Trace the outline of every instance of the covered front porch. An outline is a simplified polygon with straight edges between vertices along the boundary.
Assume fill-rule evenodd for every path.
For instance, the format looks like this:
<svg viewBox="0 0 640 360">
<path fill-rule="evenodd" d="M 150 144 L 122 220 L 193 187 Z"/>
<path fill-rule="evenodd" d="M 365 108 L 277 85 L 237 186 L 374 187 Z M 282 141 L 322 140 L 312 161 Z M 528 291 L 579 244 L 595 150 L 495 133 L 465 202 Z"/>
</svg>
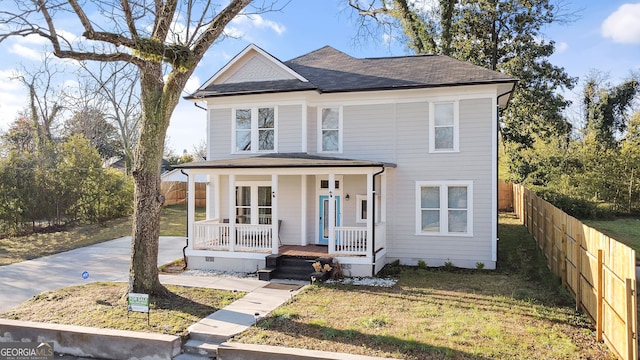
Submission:
<svg viewBox="0 0 640 360">
<path fill-rule="evenodd" d="M 189 245 L 185 252 L 190 259 L 188 267 L 240 271 L 254 270 L 263 267 L 266 256 L 281 253 L 294 246 L 301 252 L 306 247 L 325 250 L 326 256 L 337 258 L 343 264 L 363 267 L 371 276 L 371 265 L 386 252 L 386 198 L 387 176 L 385 170 L 394 165 L 376 162 L 330 158 L 296 154 L 291 156 L 275 155 L 236 159 L 207 161 L 183 165 L 189 175 L 188 205 L 189 209 L 188 232 Z M 193 197 L 195 186 L 195 173 L 208 176 L 206 220 L 194 221 L 195 201 Z"/>
</svg>

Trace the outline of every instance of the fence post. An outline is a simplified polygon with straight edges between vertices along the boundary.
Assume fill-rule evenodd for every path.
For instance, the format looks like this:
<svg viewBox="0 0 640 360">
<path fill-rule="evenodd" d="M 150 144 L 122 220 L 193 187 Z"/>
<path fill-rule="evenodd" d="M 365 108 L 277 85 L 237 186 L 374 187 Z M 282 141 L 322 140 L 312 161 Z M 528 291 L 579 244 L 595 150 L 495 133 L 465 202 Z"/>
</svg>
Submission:
<svg viewBox="0 0 640 360">
<path fill-rule="evenodd" d="M 582 266 L 582 237 L 580 233 L 578 233 L 574 236 L 576 236 L 576 268 L 577 268 L 576 275 L 576 290 L 575 288 L 576 296 L 576 310 L 579 311 L 581 310 L 581 286 L 582 272 L 581 274 Z"/>
<path fill-rule="evenodd" d="M 627 312 L 626 316 L 627 334 L 627 341 L 628 359 L 637 359 L 637 347 L 635 330 L 638 327 L 633 325 L 636 323 L 636 319 L 634 316 L 637 310 L 635 285 L 631 278 L 626 278 L 625 282 L 626 298 L 626 306 Z"/>
<path fill-rule="evenodd" d="M 597 295 L 597 316 L 596 323 L 597 337 L 597 341 L 603 341 L 602 332 L 603 334 L 603 250 L 598 248 L 597 259 L 597 287 L 596 291 Z"/>
<path fill-rule="evenodd" d="M 562 287 L 567 288 L 567 267 L 566 263 L 567 261 L 566 257 L 567 251 L 567 243 L 566 224 L 562 224 L 561 229 L 562 229 L 561 246 L 561 252 L 560 257 L 561 265 L 560 263 L 561 270 Z"/>
</svg>

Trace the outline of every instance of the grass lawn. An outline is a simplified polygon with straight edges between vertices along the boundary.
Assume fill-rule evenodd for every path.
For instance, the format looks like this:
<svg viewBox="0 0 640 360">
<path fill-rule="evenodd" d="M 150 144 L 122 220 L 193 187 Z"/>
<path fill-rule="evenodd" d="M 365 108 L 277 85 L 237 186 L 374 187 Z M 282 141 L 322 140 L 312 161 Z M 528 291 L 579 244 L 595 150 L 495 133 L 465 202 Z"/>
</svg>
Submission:
<svg viewBox="0 0 640 360">
<path fill-rule="evenodd" d="M 329 284 L 310 286 L 251 328 L 231 340 L 238 342 L 265 344 L 415 360 L 420 359 L 615 359 L 604 344 L 595 342 L 594 329 L 585 317 L 574 311 L 575 305 L 568 294 L 548 271 L 541 256 L 526 229 L 510 215 L 501 215 L 498 270 L 424 269 L 395 266 L 386 266 L 385 273 L 398 279 L 398 283 L 390 288 Z M 0 316 L 27 320 L 71 323 L 88 326 L 104 326 L 181 334 L 189 323 L 223 305 L 219 302 L 209 302 L 210 295 L 200 298 L 192 298 L 190 293 L 199 293 L 200 289 L 169 289 L 176 294 L 156 304 L 156 321 L 152 312 L 152 329 L 144 329 L 147 320 L 139 313 L 140 319 L 125 321 L 124 285 L 95 284 L 41 294 L 22 305 L 20 309 Z M 224 293 L 224 301 L 231 301 L 233 294 Z M 197 304 L 207 308 L 201 312 L 194 310 Z M 163 311 L 177 311 L 161 318 Z"/>
<path fill-rule="evenodd" d="M 188 335 L 187 328 L 194 323 L 243 296 L 245 294 L 226 291 L 176 286 L 166 286 L 171 294 L 165 298 L 150 298 L 150 326 L 147 322 L 147 314 L 143 313 L 127 312 L 126 284 L 120 283 L 94 283 L 86 285 L 70 287 L 54 291 L 41 293 L 17 307 L 0 315 L 3 318 L 85 326 L 151 332 L 183 336 Z"/>
<path fill-rule="evenodd" d="M 234 338 L 235 342 L 281 345 L 303 348 L 408 359 L 614 359 L 603 343 L 596 343 L 593 328 L 586 318 L 574 311 L 574 302 L 547 270 L 525 228 L 517 224 L 511 216 L 501 216 L 499 249 L 501 258 L 498 271 L 423 269 L 398 267 L 390 271 L 398 273 L 399 282 L 392 288 L 379 288 L 332 284 L 314 285 L 295 297 L 293 301 L 277 309 L 254 327 Z"/>
<path fill-rule="evenodd" d="M 583 223 L 594 228 L 616 240 L 625 244 L 636 250 L 636 256 L 640 258 L 640 220 L 632 218 L 622 218 L 620 219 L 606 221 L 586 220 L 582 220 Z"/>
<path fill-rule="evenodd" d="M 0 266 L 49 255 L 126 236 L 131 234 L 131 217 L 110 220 L 102 224 L 80 225 L 69 228 L 65 231 L 50 233 L 40 233 L 19 237 L 0 238 Z M 161 236 L 184 236 L 186 232 L 186 211 L 184 206 L 169 206 L 162 209 L 161 217 Z M 204 219 L 204 209 L 196 209 L 196 220 Z"/>
</svg>

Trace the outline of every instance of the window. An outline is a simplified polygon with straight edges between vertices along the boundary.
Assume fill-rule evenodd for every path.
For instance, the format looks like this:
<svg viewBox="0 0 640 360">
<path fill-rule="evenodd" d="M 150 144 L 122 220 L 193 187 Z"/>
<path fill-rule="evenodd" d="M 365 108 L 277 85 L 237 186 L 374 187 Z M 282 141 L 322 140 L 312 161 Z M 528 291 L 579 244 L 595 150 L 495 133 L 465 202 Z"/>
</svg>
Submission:
<svg viewBox="0 0 640 360">
<path fill-rule="evenodd" d="M 367 223 L 367 195 L 356 195 L 356 223 Z M 376 195 L 375 198 L 376 218 L 375 222 L 378 223 L 380 222 L 380 216 L 381 212 L 380 203 L 380 195 Z"/>
<path fill-rule="evenodd" d="M 320 113 L 320 119 L 319 124 L 320 128 L 319 135 L 319 152 L 341 152 L 342 138 L 341 128 L 342 126 L 342 113 L 341 108 L 321 108 Z"/>
<path fill-rule="evenodd" d="M 320 180 L 320 188 L 323 189 L 328 189 L 329 187 L 329 181 L 327 180 Z M 334 185 L 334 189 L 340 189 L 340 182 L 339 180 L 335 180 Z"/>
<path fill-rule="evenodd" d="M 454 181 L 445 183 L 429 182 L 417 182 L 416 191 L 416 201 L 417 205 L 416 218 L 416 230 L 417 234 L 450 235 L 472 235 L 472 182 Z"/>
<path fill-rule="evenodd" d="M 244 185 L 242 186 L 236 186 L 236 223 L 243 224 L 272 224 L 272 193 L 271 186 Z"/>
<path fill-rule="evenodd" d="M 275 143 L 276 131 L 276 108 L 256 108 L 250 109 L 236 109 L 234 126 L 235 130 L 234 147 L 234 152 L 269 152 L 276 151 Z"/>
<path fill-rule="evenodd" d="M 432 103 L 430 107 L 429 136 L 429 148 L 430 152 L 455 152 L 459 151 L 458 106 L 458 102 L 444 102 L 440 103 Z"/>
</svg>

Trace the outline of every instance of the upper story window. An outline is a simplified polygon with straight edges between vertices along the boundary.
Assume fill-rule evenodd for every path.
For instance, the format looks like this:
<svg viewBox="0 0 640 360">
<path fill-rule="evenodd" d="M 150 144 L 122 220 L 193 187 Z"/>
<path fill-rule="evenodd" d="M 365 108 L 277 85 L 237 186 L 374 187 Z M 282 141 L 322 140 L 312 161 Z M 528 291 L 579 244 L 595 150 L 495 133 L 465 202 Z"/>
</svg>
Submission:
<svg viewBox="0 0 640 360">
<path fill-rule="evenodd" d="M 332 152 L 337 153 L 342 151 L 342 109 L 338 107 L 321 108 L 320 111 L 319 131 L 318 152 Z"/>
<path fill-rule="evenodd" d="M 417 182 L 416 187 L 416 233 L 426 235 L 472 235 L 472 182 L 462 181 L 450 181 L 448 182 Z"/>
<path fill-rule="evenodd" d="M 236 109 L 235 114 L 234 129 L 235 127 L 234 148 L 234 152 L 271 152 L 276 151 L 276 146 L 275 142 L 276 134 L 276 109 L 272 107 L 266 107 L 264 108 L 254 108 Z"/>
<path fill-rule="evenodd" d="M 459 152 L 459 126 L 458 101 L 454 102 L 439 102 L 430 104 L 429 131 L 429 152 Z"/>
</svg>

